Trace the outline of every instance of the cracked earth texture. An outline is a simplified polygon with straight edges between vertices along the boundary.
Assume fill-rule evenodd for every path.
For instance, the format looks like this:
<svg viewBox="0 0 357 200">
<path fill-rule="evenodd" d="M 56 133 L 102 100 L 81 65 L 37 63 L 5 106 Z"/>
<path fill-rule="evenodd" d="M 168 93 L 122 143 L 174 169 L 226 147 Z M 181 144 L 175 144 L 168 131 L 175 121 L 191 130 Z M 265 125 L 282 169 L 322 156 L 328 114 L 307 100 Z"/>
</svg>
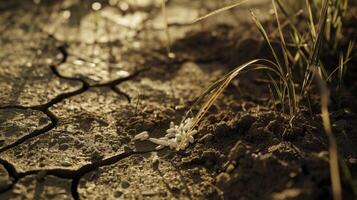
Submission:
<svg viewBox="0 0 357 200">
<path fill-rule="evenodd" d="M 255 52 L 245 52 L 232 57 L 247 45 L 257 46 L 257 53 L 262 43 L 254 38 L 255 33 L 241 31 L 248 27 L 247 8 L 252 6 L 263 19 L 269 9 L 267 1 L 255 1 L 195 26 L 189 24 L 194 18 L 232 1 L 168 1 L 167 8 L 175 58 L 168 59 L 165 52 L 165 37 L 160 10 L 160 1 L 152 0 L 128 1 L 101 1 L 102 9 L 96 12 L 91 9 L 92 1 L 65 0 L 61 1 L 43 1 L 38 4 L 28 1 L 15 0 L 0 2 L 0 92 L 0 199 L 239 199 L 312 199 L 323 198 L 330 195 L 326 142 L 323 133 L 309 126 L 293 131 L 289 136 L 280 136 L 280 130 L 265 130 L 273 117 L 277 125 L 281 119 L 259 104 L 268 100 L 259 82 L 249 79 L 233 83 L 219 102 L 212 109 L 200 127 L 197 142 L 184 151 L 177 152 L 168 150 L 155 151 L 153 143 L 131 140 L 140 131 L 149 131 L 151 137 L 162 137 L 171 120 L 178 123 L 200 93 L 212 82 L 229 70 L 228 66 L 233 66 L 255 56 Z M 357 151 L 351 150 L 347 154 L 353 164 Z M 357 142 L 352 139 L 346 150 Z M 356 120 L 352 114 L 347 120 Z M 228 47 L 232 51 L 224 53 Z M 240 27 L 237 31 L 231 27 Z M 240 95 L 236 93 L 238 85 Z"/>
</svg>

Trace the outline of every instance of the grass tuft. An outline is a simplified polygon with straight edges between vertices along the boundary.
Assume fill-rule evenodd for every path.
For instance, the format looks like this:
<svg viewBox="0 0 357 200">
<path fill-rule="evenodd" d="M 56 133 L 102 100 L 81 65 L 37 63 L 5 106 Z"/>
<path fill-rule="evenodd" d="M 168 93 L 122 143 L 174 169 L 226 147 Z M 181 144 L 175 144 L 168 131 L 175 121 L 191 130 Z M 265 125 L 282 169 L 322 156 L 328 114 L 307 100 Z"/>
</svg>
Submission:
<svg viewBox="0 0 357 200">
<path fill-rule="evenodd" d="M 329 161 L 333 196 L 335 200 L 342 200 L 341 180 L 339 170 L 339 160 L 336 140 L 332 132 L 328 109 L 329 93 L 327 83 L 335 72 L 338 72 L 338 85 L 341 86 L 347 69 L 347 63 L 356 55 L 351 55 L 355 45 L 354 41 L 351 41 L 345 54 L 340 53 L 339 64 L 333 72 L 329 73 L 320 59 L 320 55 L 326 42 L 328 44 L 333 43 L 333 47 L 339 46 L 343 19 L 347 5 L 347 0 L 322 0 L 321 11 L 319 15 L 314 15 L 317 4 L 310 4 L 310 0 L 305 0 L 307 12 L 307 24 L 308 30 L 302 33 L 299 32 L 300 29 L 293 23 L 295 15 L 291 17 L 282 5 L 279 0 L 272 0 L 272 4 L 275 17 L 277 23 L 281 49 L 281 53 L 273 48 L 271 41 L 265 29 L 253 12 L 251 11 L 252 18 L 260 33 L 270 49 L 273 56 L 273 61 L 265 59 L 255 59 L 237 67 L 209 86 L 198 98 L 187 114 L 191 114 L 194 107 L 200 104 L 200 107 L 193 119 L 193 129 L 200 122 L 205 114 L 232 80 L 248 70 L 265 70 L 271 73 L 267 74 L 272 81 L 272 85 L 284 111 L 285 104 L 289 105 L 290 121 L 292 121 L 298 112 L 298 98 L 296 94 L 293 72 L 297 71 L 294 67 L 299 66 L 303 80 L 300 87 L 301 95 L 309 96 L 310 86 L 314 80 L 318 79 L 318 83 L 321 93 L 321 113 L 324 129 L 328 138 L 329 144 Z M 246 1 L 242 1 L 235 4 L 221 8 L 197 19 L 193 23 L 200 21 L 241 4 Z M 289 24 L 289 33 L 292 44 L 287 43 L 282 30 Z M 278 8 L 287 19 L 282 25 L 280 22 Z M 341 164 L 343 172 L 348 175 L 348 168 Z M 294 51 L 287 49 L 288 44 L 290 48 L 295 47 Z M 278 55 L 283 55 L 283 63 Z M 314 22 L 318 17 L 318 25 Z M 339 8 L 337 11 L 333 8 Z"/>
</svg>

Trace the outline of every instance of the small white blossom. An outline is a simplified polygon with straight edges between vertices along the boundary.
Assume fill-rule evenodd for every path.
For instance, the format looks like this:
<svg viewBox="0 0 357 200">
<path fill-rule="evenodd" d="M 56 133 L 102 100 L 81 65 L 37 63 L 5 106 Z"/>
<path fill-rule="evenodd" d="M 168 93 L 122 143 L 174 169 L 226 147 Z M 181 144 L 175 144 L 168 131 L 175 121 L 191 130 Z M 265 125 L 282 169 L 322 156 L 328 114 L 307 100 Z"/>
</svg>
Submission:
<svg viewBox="0 0 357 200">
<path fill-rule="evenodd" d="M 158 138 L 150 138 L 148 139 L 148 135 L 142 136 L 144 135 L 143 133 L 136 135 L 139 136 L 134 138 L 139 138 L 139 139 L 143 138 L 147 139 L 152 142 L 158 145 L 158 146 L 154 149 L 159 150 L 165 147 L 170 147 L 168 148 L 179 150 L 183 150 L 187 148 L 189 144 L 194 142 L 194 135 L 197 134 L 197 130 L 194 130 L 192 126 L 193 126 L 193 119 L 191 118 L 186 118 L 181 124 L 177 125 L 174 124 L 174 122 L 170 122 L 169 128 L 166 130 L 166 134 L 164 137 Z"/>
<path fill-rule="evenodd" d="M 168 141 L 164 139 L 150 138 L 149 137 L 149 141 L 150 141 L 156 144 L 165 146 L 169 146 L 169 145 Z"/>
<path fill-rule="evenodd" d="M 141 141 L 145 140 L 149 138 L 149 135 L 147 131 L 144 131 L 136 135 L 135 136 L 133 139 L 134 140 L 141 140 Z"/>
</svg>

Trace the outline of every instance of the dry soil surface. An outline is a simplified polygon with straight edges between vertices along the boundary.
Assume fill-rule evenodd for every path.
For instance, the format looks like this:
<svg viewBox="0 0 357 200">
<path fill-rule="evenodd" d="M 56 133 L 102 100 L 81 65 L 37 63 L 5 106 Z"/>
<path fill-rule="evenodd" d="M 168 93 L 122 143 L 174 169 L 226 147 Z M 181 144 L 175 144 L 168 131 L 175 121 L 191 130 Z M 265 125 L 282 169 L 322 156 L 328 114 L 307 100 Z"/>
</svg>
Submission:
<svg viewBox="0 0 357 200">
<path fill-rule="evenodd" d="M 165 52 L 165 36 L 160 9 L 160 1 L 150 0 L 102 2 L 102 8 L 96 12 L 91 9 L 91 1 L 66 0 L 54 3 L 43 1 L 39 4 L 28 1 L 0 1 L 0 199 L 330 199 L 331 195 L 327 143 L 318 114 L 313 116 L 303 113 L 296 118 L 292 129 L 284 116 L 271 109 L 270 98 L 265 80 L 261 79 L 261 74 L 251 74 L 234 81 L 211 109 L 200 125 L 195 140 L 185 151 L 176 151 L 167 149 L 156 151 L 154 145 L 147 141 L 132 141 L 134 135 L 147 130 L 152 137 L 163 136 L 171 121 L 178 123 L 195 100 L 207 86 L 235 66 L 258 55 L 263 46 L 258 32 L 253 29 L 247 8 L 253 8 L 261 19 L 269 18 L 270 4 L 265 1 L 254 1 L 194 25 L 189 24 L 193 19 L 212 10 L 231 3 L 230 1 L 168 1 L 167 8 L 174 58 L 169 60 Z M 335 111 L 332 121 L 344 159 L 353 172 L 357 172 L 357 115 L 347 109 Z M 344 195 L 350 199 L 352 192 L 344 180 Z"/>
</svg>

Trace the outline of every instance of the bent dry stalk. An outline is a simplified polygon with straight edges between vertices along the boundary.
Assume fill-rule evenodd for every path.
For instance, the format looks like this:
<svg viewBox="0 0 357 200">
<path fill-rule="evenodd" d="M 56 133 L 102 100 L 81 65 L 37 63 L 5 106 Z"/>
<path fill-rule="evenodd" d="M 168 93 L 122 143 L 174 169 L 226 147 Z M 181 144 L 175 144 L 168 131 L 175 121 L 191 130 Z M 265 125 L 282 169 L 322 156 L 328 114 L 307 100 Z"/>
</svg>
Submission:
<svg viewBox="0 0 357 200">
<path fill-rule="evenodd" d="M 166 47 L 167 55 L 169 58 L 173 58 L 175 57 L 174 53 L 171 52 L 171 36 L 169 30 L 168 19 L 166 9 L 165 0 L 161 0 L 161 6 L 163 19 L 164 29 L 166 36 Z"/>
<path fill-rule="evenodd" d="M 342 200 L 342 193 L 340 176 L 339 169 L 338 155 L 337 144 L 334 135 L 333 136 L 330 120 L 328 107 L 329 97 L 329 91 L 327 87 L 325 82 L 323 81 L 322 76 L 319 72 L 318 75 L 318 83 L 320 87 L 321 97 L 321 112 L 324 129 L 328 139 L 329 143 L 329 161 L 332 187 L 334 200 Z"/>
<path fill-rule="evenodd" d="M 193 24 L 197 22 L 201 21 L 209 17 L 220 13 L 236 7 L 250 0 L 243 0 L 234 4 L 230 5 L 224 7 L 213 11 L 205 15 L 198 18 L 191 22 Z"/>
<path fill-rule="evenodd" d="M 191 128 L 196 127 L 203 117 L 219 96 L 234 78 L 241 74 L 244 70 L 265 70 L 272 73 L 276 75 L 283 80 L 284 84 L 287 84 L 285 78 L 284 80 L 284 75 L 281 74 L 279 70 L 279 66 L 275 63 L 269 60 L 265 59 L 255 59 L 237 67 L 227 74 L 209 86 L 198 98 L 186 115 L 192 112 L 193 107 L 194 107 L 200 103 L 202 103 L 198 112 L 195 116 L 193 120 L 193 124 Z"/>
</svg>

